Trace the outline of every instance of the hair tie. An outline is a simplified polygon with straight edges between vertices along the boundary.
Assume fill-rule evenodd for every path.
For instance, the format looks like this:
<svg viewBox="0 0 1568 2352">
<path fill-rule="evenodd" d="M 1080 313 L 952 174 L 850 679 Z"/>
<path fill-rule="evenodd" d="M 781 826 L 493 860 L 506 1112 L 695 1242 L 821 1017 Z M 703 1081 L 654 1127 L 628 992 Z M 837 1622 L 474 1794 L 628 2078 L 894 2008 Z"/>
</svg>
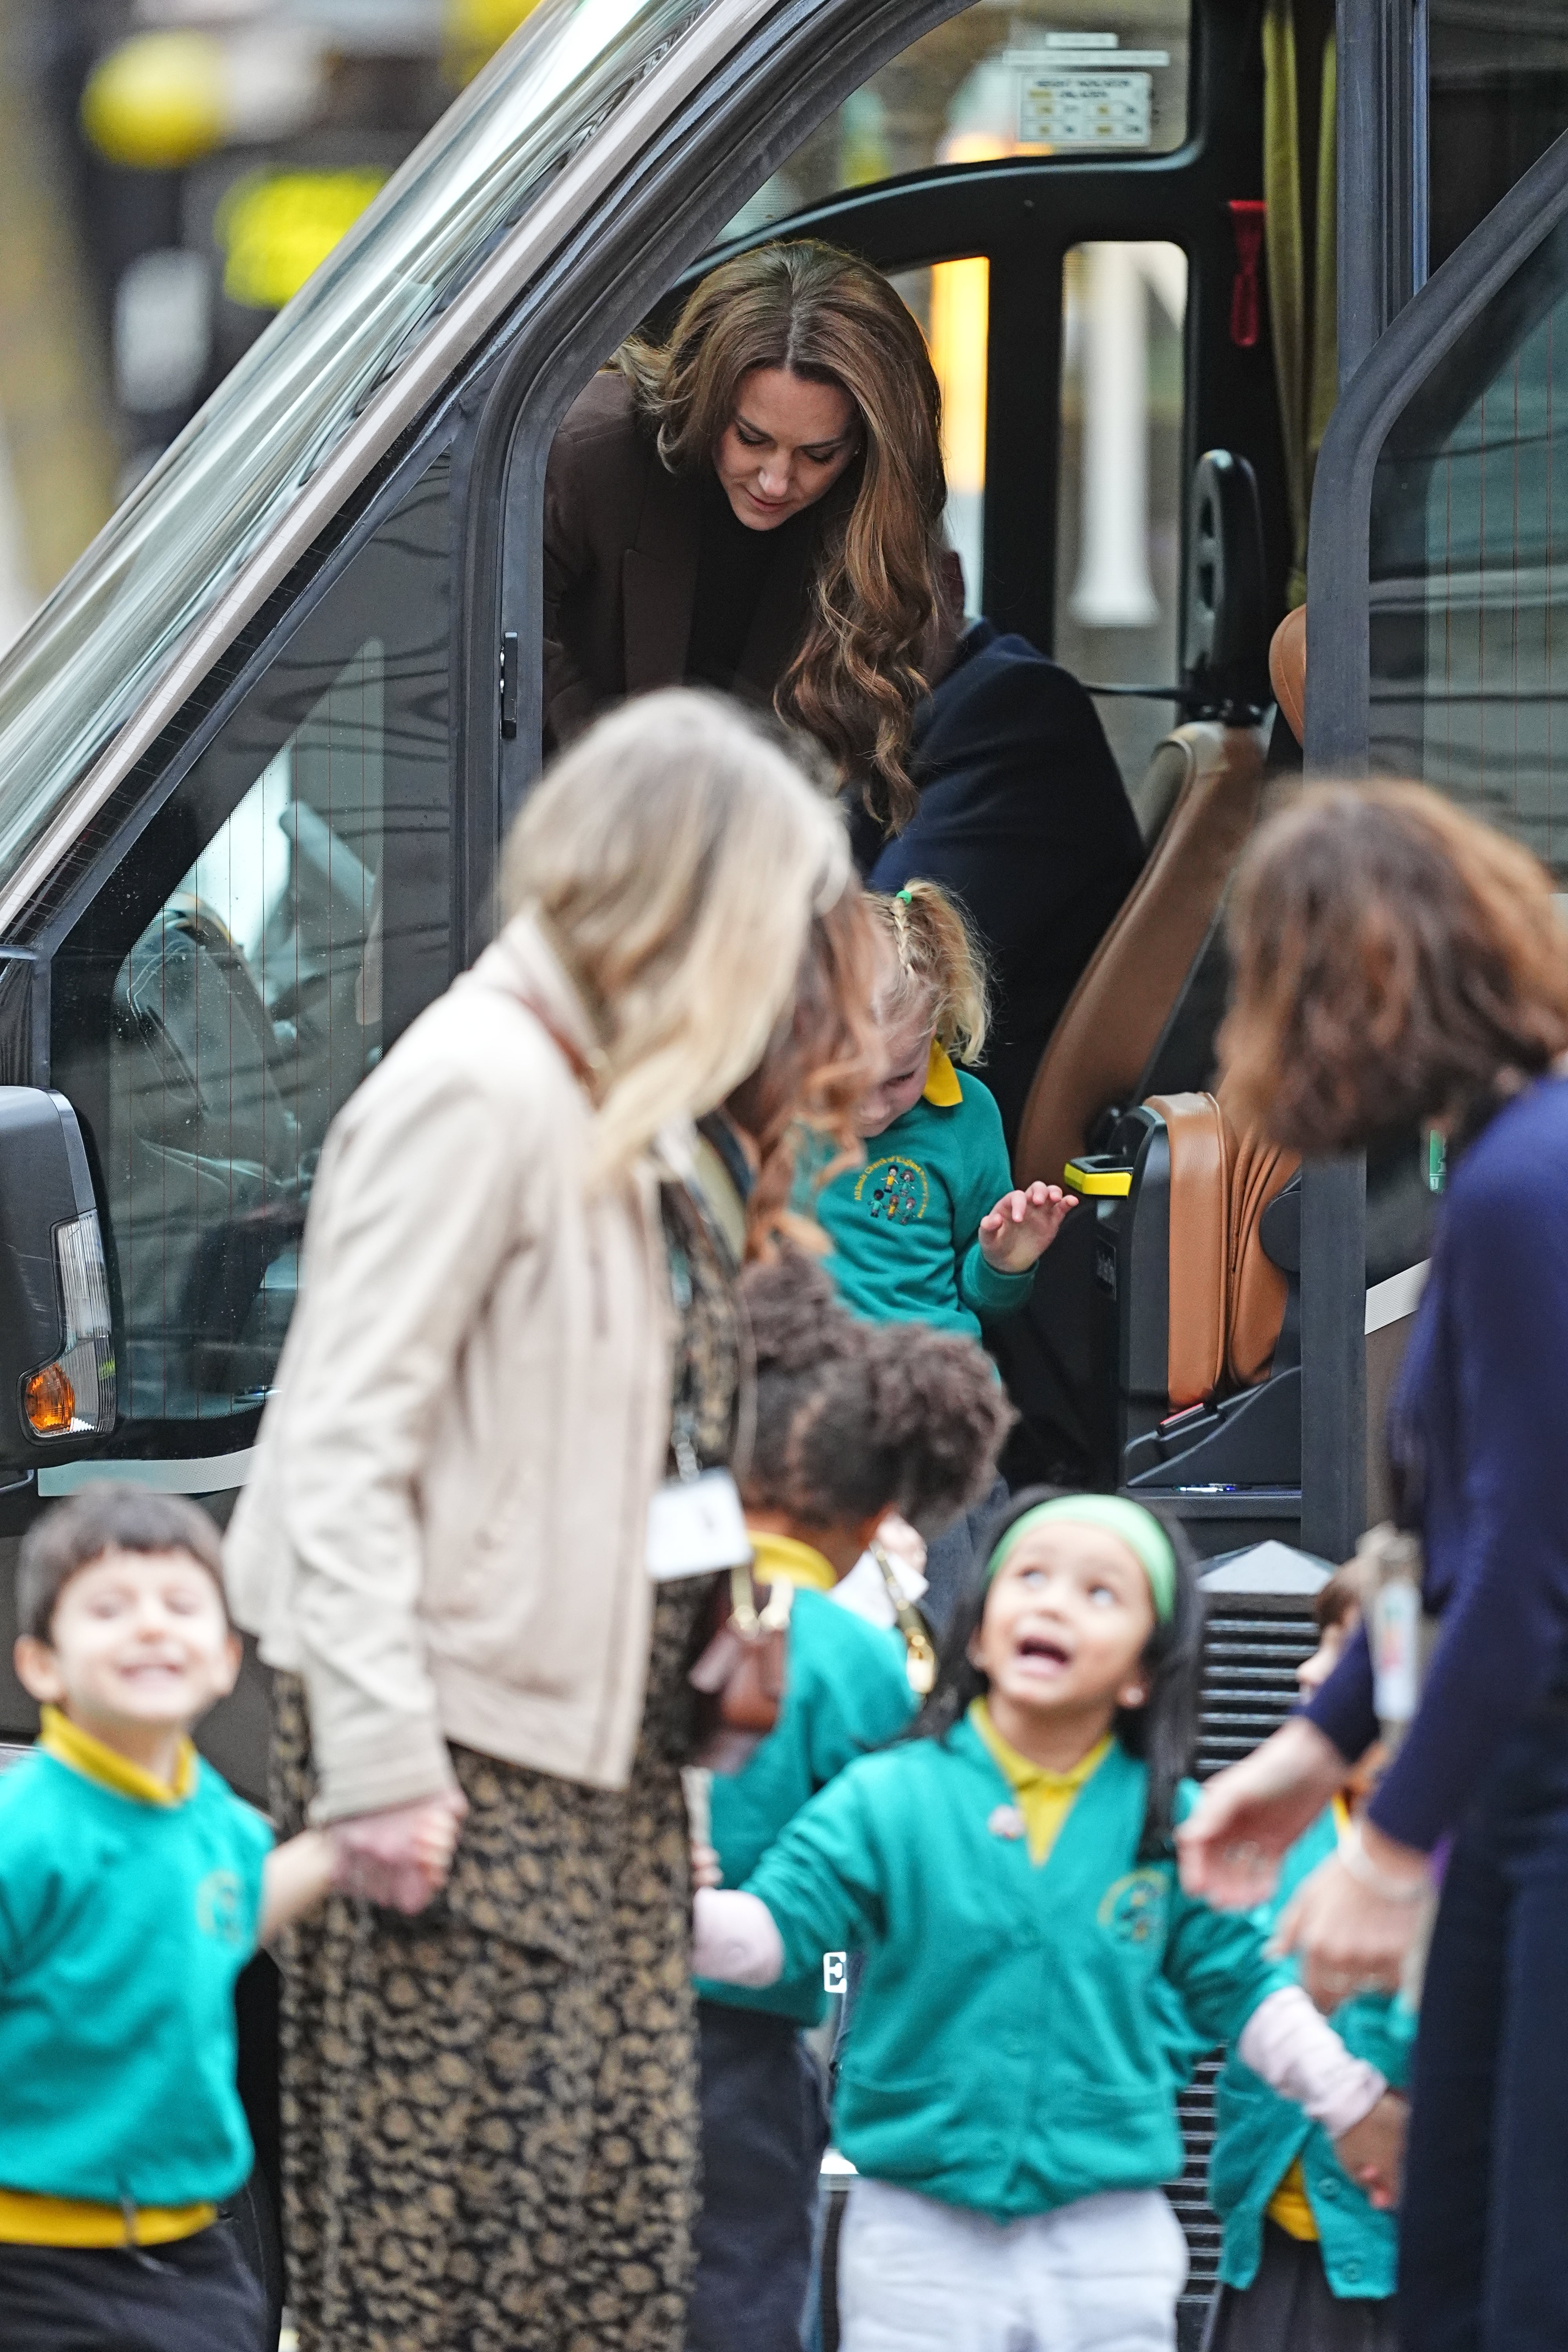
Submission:
<svg viewBox="0 0 1568 2352">
<path fill-rule="evenodd" d="M 908 887 L 903 887 L 894 894 L 897 899 L 902 902 L 906 907 L 912 906 L 912 894 Z"/>
<path fill-rule="evenodd" d="M 1174 1615 L 1177 1579 L 1177 1557 L 1168 1532 L 1154 1515 L 1128 1497 L 1089 1494 L 1055 1496 L 1023 1513 L 1004 1533 L 991 1554 L 986 1570 L 986 1582 L 992 1581 L 1020 1539 L 1041 1523 L 1055 1520 L 1097 1528 L 1118 1538 L 1131 1551 L 1144 1571 L 1158 1622 L 1168 1623 Z"/>
</svg>

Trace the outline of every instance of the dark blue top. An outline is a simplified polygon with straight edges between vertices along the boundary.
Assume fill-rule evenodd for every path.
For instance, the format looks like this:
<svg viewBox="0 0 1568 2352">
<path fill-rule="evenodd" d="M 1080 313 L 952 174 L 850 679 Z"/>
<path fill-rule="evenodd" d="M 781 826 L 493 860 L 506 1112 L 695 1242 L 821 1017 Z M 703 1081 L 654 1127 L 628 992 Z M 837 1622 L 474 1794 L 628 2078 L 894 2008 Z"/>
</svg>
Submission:
<svg viewBox="0 0 1568 2352">
<path fill-rule="evenodd" d="M 1426 1605 L 1443 1621 L 1416 1717 L 1369 1811 L 1388 1836 L 1427 1851 L 1454 1825 L 1505 1740 L 1552 1687 L 1568 1652 L 1568 1080 L 1537 1082 L 1496 1116 L 1458 1163 L 1437 1223 L 1427 1286 L 1417 1312 L 1390 1421 L 1390 1449 L 1406 1496 L 1406 1517 L 1424 1536 Z M 1363 1632 L 1306 1713 L 1352 1759 L 1377 1737 L 1370 1658 Z"/>
<path fill-rule="evenodd" d="M 1079 680 L 1025 640 L 980 620 L 964 635 L 952 667 L 916 714 L 910 772 L 921 800 L 904 832 L 888 840 L 862 807 L 850 815 L 855 855 L 871 887 L 892 893 L 917 877 L 935 882 L 962 900 L 989 951 L 995 985 L 991 1039 L 979 1076 L 995 1097 L 1010 1143 L 1044 1046 L 1075 984 L 1142 866 L 1144 852 L 1134 814 L 1093 702 Z"/>
</svg>

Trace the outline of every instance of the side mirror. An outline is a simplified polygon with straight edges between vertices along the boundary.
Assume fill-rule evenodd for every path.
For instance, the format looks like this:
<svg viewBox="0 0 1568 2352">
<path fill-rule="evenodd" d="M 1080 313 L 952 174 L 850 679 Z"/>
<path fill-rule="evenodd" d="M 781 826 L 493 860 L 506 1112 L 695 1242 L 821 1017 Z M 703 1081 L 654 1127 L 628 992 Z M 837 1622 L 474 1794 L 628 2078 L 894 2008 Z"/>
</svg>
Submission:
<svg viewBox="0 0 1568 2352">
<path fill-rule="evenodd" d="M 70 1441 L 105 1435 L 116 1419 L 116 1374 L 112 1318 L 102 1236 L 87 1153 L 75 1112 L 63 1096 L 34 1087 L 0 1087 L 0 1460 L 26 1469 L 36 1466 Z"/>
</svg>

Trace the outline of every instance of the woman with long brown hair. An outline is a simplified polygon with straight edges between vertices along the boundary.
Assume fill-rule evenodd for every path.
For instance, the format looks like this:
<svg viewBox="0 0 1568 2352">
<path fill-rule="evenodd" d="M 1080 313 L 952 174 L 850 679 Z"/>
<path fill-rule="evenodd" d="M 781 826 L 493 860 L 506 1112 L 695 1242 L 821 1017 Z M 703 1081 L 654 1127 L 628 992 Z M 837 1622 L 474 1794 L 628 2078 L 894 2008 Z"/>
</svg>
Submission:
<svg viewBox="0 0 1568 2352">
<path fill-rule="evenodd" d="M 1419 1123 L 1447 1139 L 1449 1178 L 1388 1432 L 1401 1525 L 1422 1538 L 1426 1612 L 1439 1622 L 1416 1712 L 1361 1821 L 1295 1895 L 1279 1931 L 1325 2009 L 1364 1986 L 1397 1985 L 1434 1880 L 1442 1889 L 1425 1979 L 1400 2259 L 1400 2342 L 1410 2352 L 1532 2352 L 1568 2342 L 1562 2215 L 1568 2210 L 1568 936 L 1553 904 L 1552 878 L 1530 854 L 1421 787 L 1316 789 L 1259 835 L 1240 877 L 1231 919 L 1237 988 L 1221 1045 L 1228 1086 L 1274 1139 L 1311 1155 L 1343 1151 Z M 1238 1906 L 1269 1893 L 1281 1858 L 1378 1738 L 1372 1659 L 1363 1632 L 1300 1717 L 1211 1782 L 1178 1837 L 1188 1889 Z"/>
<path fill-rule="evenodd" d="M 938 532 L 947 493 L 939 442 L 940 393 L 918 324 L 886 278 L 855 257 L 808 239 L 761 247 L 717 268 L 692 291 L 664 344 L 632 339 L 581 394 L 555 438 L 545 481 L 545 734 L 560 744 L 606 704 L 667 683 L 706 685 L 763 703 L 818 741 L 883 824 L 900 825 L 915 804 L 906 766 L 914 709 L 925 689 L 920 649 L 937 604 Z"/>
</svg>

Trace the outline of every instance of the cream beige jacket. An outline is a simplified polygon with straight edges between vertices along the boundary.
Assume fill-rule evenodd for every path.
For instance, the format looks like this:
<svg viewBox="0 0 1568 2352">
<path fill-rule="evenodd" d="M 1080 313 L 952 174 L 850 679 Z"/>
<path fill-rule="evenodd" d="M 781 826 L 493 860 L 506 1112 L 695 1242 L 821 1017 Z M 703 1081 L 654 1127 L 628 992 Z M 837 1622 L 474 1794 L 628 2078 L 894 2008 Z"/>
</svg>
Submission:
<svg viewBox="0 0 1568 2352">
<path fill-rule="evenodd" d="M 665 1465 L 669 1411 L 670 1315 L 655 1166 L 647 1161 L 619 1188 L 591 1192 L 585 1171 L 591 1107 L 561 1053 L 521 998 L 530 993 L 582 1048 L 591 1044 L 581 1005 L 535 926 L 521 918 L 411 1028 L 352 1098 L 328 1134 L 308 1221 L 299 1302 L 225 1553 L 231 1607 L 270 1664 L 300 1672 L 308 1686 L 321 1821 L 411 1801 L 451 1784 L 447 1740 L 571 1780 L 616 1788 L 626 1783 L 641 1715 L 652 1612 L 645 1559 L 647 1503 Z"/>
</svg>

